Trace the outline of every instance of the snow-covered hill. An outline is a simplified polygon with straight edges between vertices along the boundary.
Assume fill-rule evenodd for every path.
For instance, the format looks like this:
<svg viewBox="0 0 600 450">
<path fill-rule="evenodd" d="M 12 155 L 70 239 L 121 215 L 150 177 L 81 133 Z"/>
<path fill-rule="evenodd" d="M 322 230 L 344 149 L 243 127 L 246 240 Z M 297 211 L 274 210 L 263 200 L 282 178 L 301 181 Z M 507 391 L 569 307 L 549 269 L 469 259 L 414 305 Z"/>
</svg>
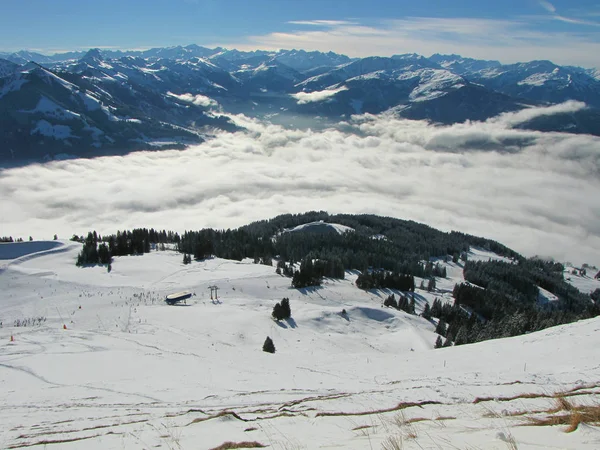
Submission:
<svg viewBox="0 0 600 450">
<path fill-rule="evenodd" d="M 21 448 L 34 445 L 54 445 L 58 448 L 215 448 L 227 442 L 254 442 L 276 449 L 303 448 L 532 448 L 591 449 L 600 446 L 600 429 L 582 423 L 573 433 L 565 433 L 563 425 L 534 426 L 534 420 L 574 413 L 564 410 L 566 405 L 594 405 L 600 390 L 600 367 L 595 357 L 600 337 L 600 320 L 594 319 L 523 336 L 433 351 L 434 323 L 380 305 L 389 292 L 358 290 L 353 284 L 357 274 L 348 273 L 344 281 L 327 280 L 320 289 L 291 290 L 288 279 L 275 274 L 273 267 L 213 258 L 183 266 L 180 253 L 155 251 L 145 255 L 115 258 L 111 273 L 102 267 L 77 268 L 73 263 L 81 244 L 63 241 L 47 243 L 0 244 L 0 315 L 3 325 L 0 329 L 0 441 L 2 448 Z M 438 292 L 415 291 L 418 311 L 436 296 L 447 298 L 453 283 L 462 279 L 460 264 L 447 263 L 449 279 L 438 281 Z M 293 318 L 276 324 L 270 317 L 273 305 L 284 297 L 290 298 Z M 185 306 L 167 306 L 163 301 L 165 294 L 184 289 L 195 293 Z M 276 354 L 260 351 L 266 335 L 274 339 Z M 496 255 L 474 248 L 468 258 L 485 260 Z M 209 286 L 218 285 L 218 299 L 211 300 Z M 560 401 L 552 396 L 563 393 Z"/>
<path fill-rule="evenodd" d="M 195 92 L 204 91 L 212 94 L 227 89 L 214 82 L 209 75 L 227 86 L 223 79 L 232 79 L 231 75 L 200 59 L 171 64 L 183 66 L 176 71 L 160 68 L 153 71 L 143 59 L 140 68 L 130 59 L 105 62 L 99 51 L 90 51 L 80 60 L 65 64 L 70 71 L 54 71 L 33 63 L 14 71 L 11 75 L 0 78 L 0 131 L 4 144 L 0 152 L 0 158 L 9 159 L 33 160 L 64 154 L 83 156 L 93 156 L 157 146 L 175 147 L 202 141 L 202 127 L 228 128 L 228 119 L 208 115 L 206 106 L 169 96 L 169 91 L 157 94 L 166 86 L 187 84 L 187 89 Z M 185 80 L 193 77 L 196 81 L 195 90 Z M 195 127 L 188 126 L 193 119 Z"/>
<path fill-rule="evenodd" d="M 352 228 L 340 224 L 332 223 L 327 223 L 321 220 L 322 221 L 313 222 L 296 226 L 296 227 L 282 231 L 285 233 L 295 233 L 299 232 L 310 233 L 332 233 L 343 234 L 347 232 L 354 231 Z"/>
</svg>

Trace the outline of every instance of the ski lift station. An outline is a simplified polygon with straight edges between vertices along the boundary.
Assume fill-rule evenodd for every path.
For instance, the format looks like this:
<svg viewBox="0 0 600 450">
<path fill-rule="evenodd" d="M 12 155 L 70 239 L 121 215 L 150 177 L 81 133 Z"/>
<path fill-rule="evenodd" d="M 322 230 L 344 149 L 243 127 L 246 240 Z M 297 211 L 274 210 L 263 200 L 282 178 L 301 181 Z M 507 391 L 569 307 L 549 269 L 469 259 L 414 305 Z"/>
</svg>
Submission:
<svg viewBox="0 0 600 450">
<path fill-rule="evenodd" d="M 183 291 L 181 292 L 175 293 L 167 295 L 165 299 L 165 302 L 170 305 L 174 305 L 182 301 L 183 301 L 187 304 L 186 300 L 192 296 L 192 293 L 191 293 L 187 291 Z"/>
</svg>

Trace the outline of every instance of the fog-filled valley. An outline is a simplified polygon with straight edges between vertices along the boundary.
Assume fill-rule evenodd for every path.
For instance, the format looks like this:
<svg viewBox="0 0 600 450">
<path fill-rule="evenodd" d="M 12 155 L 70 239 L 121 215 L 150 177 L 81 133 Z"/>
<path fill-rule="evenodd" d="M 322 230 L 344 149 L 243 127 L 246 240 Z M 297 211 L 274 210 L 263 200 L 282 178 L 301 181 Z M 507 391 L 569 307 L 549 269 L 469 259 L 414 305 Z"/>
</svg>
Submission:
<svg viewBox="0 0 600 450">
<path fill-rule="evenodd" d="M 69 159 L 2 169 L 0 173 L 0 202 L 3 213 L 2 235 L 18 237 L 50 238 L 55 234 L 65 238 L 95 229 L 102 234 L 133 227 L 151 227 L 181 231 L 206 227 L 233 228 L 282 213 L 321 210 L 332 212 L 371 213 L 416 220 L 448 231 L 456 230 L 494 238 L 529 256 L 538 255 L 581 263 L 595 263 L 600 249 L 599 226 L 598 173 L 600 153 L 600 139 L 593 136 L 519 130 L 519 124 L 534 117 L 582 109 L 581 103 L 568 104 L 504 114 L 488 120 L 446 126 L 395 118 L 391 115 L 355 115 L 344 124 L 319 131 L 287 128 L 239 115 L 230 118 L 245 131 L 220 133 L 204 143 L 181 150 L 148 151 L 93 159 Z"/>
</svg>

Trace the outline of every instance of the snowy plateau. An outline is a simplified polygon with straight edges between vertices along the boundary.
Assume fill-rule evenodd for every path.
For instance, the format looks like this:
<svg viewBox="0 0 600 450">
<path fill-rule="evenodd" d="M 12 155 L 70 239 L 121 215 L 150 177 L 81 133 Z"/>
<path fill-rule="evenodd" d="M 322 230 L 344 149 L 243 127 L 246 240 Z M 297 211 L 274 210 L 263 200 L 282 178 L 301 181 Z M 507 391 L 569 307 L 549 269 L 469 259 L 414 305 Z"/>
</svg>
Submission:
<svg viewBox="0 0 600 450">
<path fill-rule="evenodd" d="M 180 253 L 170 250 L 114 258 L 112 272 L 101 266 L 78 268 L 74 263 L 82 244 L 67 240 L 0 244 L 0 424 L 0 448 L 111 449 L 212 449 L 265 447 L 275 449 L 357 448 L 363 449 L 600 449 L 600 428 L 583 423 L 568 433 L 570 417 L 597 405 L 600 392 L 600 317 L 521 336 L 434 350 L 435 322 L 381 305 L 390 291 L 364 291 L 355 287 L 356 273 L 347 272 L 344 280 L 325 280 L 321 288 L 291 289 L 289 279 L 276 274 L 274 267 L 215 258 L 182 265 Z M 452 285 L 463 280 L 461 263 L 444 262 L 449 277 L 438 280 L 435 293 L 416 288 L 417 312 L 436 297 L 451 302 Z M 293 316 L 277 323 L 270 316 L 274 303 L 289 297 Z M 600 287 L 598 280 L 573 274 L 569 281 L 586 293 Z M 194 293 L 186 305 L 168 306 L 164 302 L 165 295 L 183 290 Z M 502 259 L 491 252 L 471 247 L 469 260 Z M 273 355 L 260 350 L 266 336 L 272 337 L 277 351 Z M 209 286 L 218 285 L 218 299 L 211 299 Z"/>
</svg>

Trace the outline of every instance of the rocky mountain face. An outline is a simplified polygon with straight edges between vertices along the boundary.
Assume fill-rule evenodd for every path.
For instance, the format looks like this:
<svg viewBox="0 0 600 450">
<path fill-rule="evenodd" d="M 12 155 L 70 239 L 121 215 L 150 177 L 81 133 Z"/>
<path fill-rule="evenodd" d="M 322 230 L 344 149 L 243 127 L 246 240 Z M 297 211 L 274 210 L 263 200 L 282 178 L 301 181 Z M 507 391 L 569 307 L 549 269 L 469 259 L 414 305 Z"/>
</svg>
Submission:
<svg viewBox="0 0 600 450">
<path fill-rule="evenodd" d="M 131 52 L 93 50 L 48 56 L 27 52 L 0 55 L 0 161 L 54 158 L 63 154 L 85 156 L 122 153 L 141 148 L 181 148 L 201 141 L 216 130 L 236 130 L 227 113 L 242 113 L 288 124 L 319 121 L 329 123 L 342 120 L 353 114 L 391 112 L 403 117 L 443 123 L 483 120 L 503 112 L 573 100 L 584 101 L 590 108 L 580 112 L 537 119 L 524 125 L 539 130 L 600 134 L 600 77 L 596 70 L 556 65 L 548 61 L 535 61 L 510 65 L 437 53 L 429 58 L 414 54 L 352 59 L 343 55 L 299 50 L 271 52 L 263 51 L 246 52 L 190 45 Z"/>
</svg>

